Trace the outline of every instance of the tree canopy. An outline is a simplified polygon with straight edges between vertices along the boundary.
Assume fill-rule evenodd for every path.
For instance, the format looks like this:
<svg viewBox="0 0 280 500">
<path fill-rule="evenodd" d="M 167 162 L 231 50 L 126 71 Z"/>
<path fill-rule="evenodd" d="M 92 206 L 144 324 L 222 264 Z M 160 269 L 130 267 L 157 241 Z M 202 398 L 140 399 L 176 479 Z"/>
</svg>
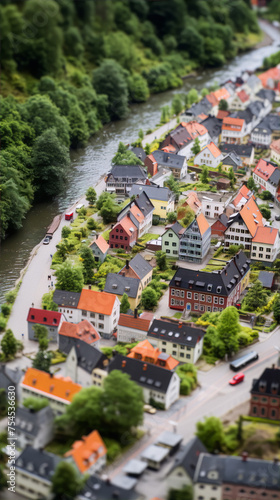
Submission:
<svg viewBox="0 0 280 500">
<path fill-rule="evenodd" d="M 197 436 L 206 447 L 210 453 L 217 451 L 222 451 L 224 447 L 225 443 L 225 439 L 224 430 L 221 422 L 219 418 L 215 417 L 208 417 L 202 422 L 198 422 L 196 425 L 197 430 L 196 433 Z"/>
<path fill-rule="evenodd" d="M 62 290 L 76 292 L 81 292 L 84 282 L 82 268 L 78 266 L 75 266 L 70 262 L 66 260 L 63 264 L 57 266 L 55 274 L 56 278 L 57 278 L 56 285 L 57 288 Z"/>
</svg>

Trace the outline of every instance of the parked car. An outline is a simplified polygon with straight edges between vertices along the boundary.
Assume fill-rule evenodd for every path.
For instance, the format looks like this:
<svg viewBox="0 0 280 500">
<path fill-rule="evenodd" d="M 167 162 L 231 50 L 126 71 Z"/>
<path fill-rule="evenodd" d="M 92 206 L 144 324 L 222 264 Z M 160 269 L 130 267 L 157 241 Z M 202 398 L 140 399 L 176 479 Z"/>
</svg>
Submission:
<svg viewBox="0 0 280 500">
<path fill-rule="evenodd" d="M 231 385 L 236 385 L 243 381 L 245 376 L 244 373 L 241 372 L 237 374 L 229 381 L 230 386 Z"/>
<path fill-rule="evenodd" d="M 152 405 L 146 404 L 145 404 L 143 408 L 145 412 L 149 413 L 150 414 L 154 414 L 156 413 L 156 409 L 151 406 Z"/>
<path fill-rule="evenodd" d="M 280 221 L 280 215 L 275 217 L 275 221 Z"/>
<path fill-rule="evenodd" d="M 50 242 L 51 238 L 48 236 L 46 236 L 43 241 L 44 246 L 45 245 L 48 245 Z"/>
<path fill-rule="evenodd" d="M 270 209 L 274 209 L 274 204 L 273 203 L 269 203 L 269 207 Z"/>
</svg>

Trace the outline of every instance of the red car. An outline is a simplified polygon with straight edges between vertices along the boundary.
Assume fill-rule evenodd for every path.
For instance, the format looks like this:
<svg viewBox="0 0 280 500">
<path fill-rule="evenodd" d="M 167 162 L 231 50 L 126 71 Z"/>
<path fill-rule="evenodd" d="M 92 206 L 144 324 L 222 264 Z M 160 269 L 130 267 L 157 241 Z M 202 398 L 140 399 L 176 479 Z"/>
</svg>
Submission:
<svg viewBox="0 0 280 500">
<path fill-rule="evenodd" d="M 244 373 L 240 372 L 241 373 L 236 374 L 229 382 L 230 385 L 234 385 L 238 384 L 243 381 L 245 376 Z"/>
</svg>

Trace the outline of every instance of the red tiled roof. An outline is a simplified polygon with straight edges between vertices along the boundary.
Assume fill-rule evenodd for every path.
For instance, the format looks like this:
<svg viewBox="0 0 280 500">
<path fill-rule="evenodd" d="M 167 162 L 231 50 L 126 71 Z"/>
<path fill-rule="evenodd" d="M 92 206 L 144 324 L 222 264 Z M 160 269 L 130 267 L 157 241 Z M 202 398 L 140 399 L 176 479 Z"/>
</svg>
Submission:
<svg viewBox="0 0 280 500">
<path fill-rule="evenodd" d="M 102 235 L 99 235 L 97 239 L 96 239 L 94 243 L 96 244 L 103 254 L 104 254 L 108 251 L 109 247 L 109 245 L 105 239 L 104 239 Z"/>
<path fill-rule="evenodd" d="M 100 339 L 100 336 L 93 326 L 88 320 L 83 320 L 77 324 L 67 322 L 63 322 L 59 331 L 59 335 L 63 335 L 69 337 L 79 339 L 89 344 L 93 344 Z"/>
<path fill-rule="evenodd" d="M 82 289 L 80 299 L 78 304 L 77 309 L 80 309 L 101 314 L 109 315 L 112 314 L 113 308 L 117 297 L 113 294 L 94 290 Z"/>
<path fill-rule="evenodd" d="M 70 403 L 75 395 L 82 389 L 82 386 L 73 382 L 70 377 L 65 377 L 51 376 L 49 373 L 32 368 L 28 368 L 26 372 L 23 380 L 21 385 L 32 388 L 36 391 L 47 394 L 55 398 L 53 399 L 58 398 Z"/>
<path fill-rule="evenodd" d="M 223 120 L 222 130 L 226 130 L 241 131 L 244 124 L 244 119 L 240 119 L 231 117 L 225 117 Z"/>
<path fill-rule="evenodd" d="M 217 99 L 213 93 L 209 93 L 211 94 L 206 95 L 206 99 L 209 101 L 212 106 L 212 107 L 217 106 L 219 101 Z"/>
<path fill-rule="evenodd" d="M 201 136 L 207 133 L 208 132 L 205 126 L 194 121 L 189 121 L 191 122 L 181 122 L 181 124 L 187 131 L 188 132 L 192 139 L 194 139 L 199 136 Z"/>
<path fill-rule="evenodd" d="M 130 210 L 130 211 L 136 219 L 138 222 L 142 222 L 145 218 L 143 214 L 139 208 L 135 205 L 133 205 Z"/>
<path fill-rule="evenodd" d="M 247 201 L 250 197 L 250 195 L 251 191 L 247 188 L 248 187 L 244 184 L 240 189 L 235 198 L 233 201 L 234 206 L 237 206 L 242 199 L 243 198 L 245 198 Z"/>
<path fill-rule="evenodd" d="M 280 154 L 280 139 L 272 141 L 271 146 L 270 144 L 270 149 L 274 151 L 279 154 Z"/>
<path fill-rule="evenodd" d="M 137 231 L 137 229 L 136 227 L 128 216 L 126 216 L 122 219 L 115 225 L 121 225 L 126 232 L 131 235 L 132 235 L 134 231 Z"/>
<path fill-rule="evenodd" d="M 162 150 L 166 152 L 176 152 L 176 148 L 172 145 L 168 145 L 162 148 Z"/>
<path fill-rule="evenodd" d="M 264 227 L 258 227 L 255 235 L 253 239 L 252 238 L 252 242 L 260 243 L 273 245 L 275 243 L 278 233 L 278 229 L 266 226 Z"/>
<path fill-rule="evenodd" d="M 217 118 L 222 120 L 230 114 L 230 112 L 225 110 L 219 110 L 217 114 Z"/>
<path fill-rule="evenodd" d="M 212 142 L 211 143 L 205 146 L 201 151 L 205 151 L 203 150 L 208 149 L 214 157 L 215 158 L 219 157 L 221 154 L 221 152 L 217 146 Z M 202 152 L 198 153 L 199 154 Z"/>
<path fill-rule="evenodd" d="M 260 211 L 257 205 L 252 197 L 251 197 L 240 211 L 240 215 L 242 218 L 252 237 L 254 237 L 256 233 L 257 228 L 259 227 L 263 227 L 262 216 Z"/>
<path fill-rule="evenodd" d="M 253 172 L 254 173 L 259 177 L 262 179 L 267 181 L 277 168 L 278 167 L 275 167 L 269 163 L 262 159 L 260 159 L 257 164 Z"/>
<path fill-rule="evenodd" d="M 210 226 L 205 217 L 201 212 L 196 218 L 197 223 L 200 231 L 201 235 L 202 236 Z"/>
<path fill-rule="evenodd" d="M 230 97 L 230 93 L 228 91 L 225 87 L 223 87 L 213 92 L 214 97 L 216 98 L 219 103 L 222 99 L 226 100 Z"/>
<path fill-rule="evenodd" d="M 276 67 L 274 67 L 259 75 L 258 76 L 262 83 L 263 87 L 266 87 L 268 83 L 268 80 L 272 80 L 276 84 L 277 81 L 278 83 L 278 87 L 279 89 L 280 72 L 280 68 Z"/>
<path fill-rule="evenodd" d="M 42 309 L 30 308 L 29 311 L 27 319 L 28 322 L 46 325 L 49 326 L 58 326 L 60 322 L 62 314 L 63 313 Z"/>
<path fill-rule="evenodd" d="M 140 317 L 135 318 L 134 316 L 126 314 L 121 313 L 119 318 L 118 325 L 147 332 L 148 332 L 151 321 L 152 320 L 144 319 Z"/>
<path fill-rule="evenodd" d="M 249 95 L 244 91 L 246 90 L 240 90 L 237 94 L 238 98 L 240 99 L 242 103 L 245 103 L 248 99 L 249 101 Z"/>
<path fill-rule="evenodd" d="M 158 359 L 162 353 L 158 348 L 154 348 L 150 342 L 147 339 L 140 342 L 134 347 L 131 350 L 127 357 L 134 359 L 139 359 L 140 355 L 142 360 L 160 366 L 162 366 L 159 359 Z M 173 370 L 180 362 L 175 359 L 169 355 L 169 357 L 163 361 L 165 361 L 164 368 L 169 370 Z"/>
<path fill-rule="evenodd" d="M 73 443 L 72 445 L 72 449 L 65 453 L 65 457 L 71 456 L 75 462 L 78 468 L 81 473 L 85 473 L 94 464 L 102 457 L 107 454 L 107 450 L 103 441 L 98 431 L 95 430 L 87 436 L 82 436 L 82 439 Z"/>
</svg>

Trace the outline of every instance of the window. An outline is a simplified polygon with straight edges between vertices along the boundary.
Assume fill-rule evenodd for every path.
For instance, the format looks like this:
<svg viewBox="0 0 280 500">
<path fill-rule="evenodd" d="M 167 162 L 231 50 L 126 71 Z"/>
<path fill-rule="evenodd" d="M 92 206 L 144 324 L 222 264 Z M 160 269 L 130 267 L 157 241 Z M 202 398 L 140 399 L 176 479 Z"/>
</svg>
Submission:
<svg viewBox="0 0 280 500">
<path fill-rule="evenodd" d="M 104 320 L 104 315 L 103 314 L 99 314 L 99 320 Z"/>
<path fill-rule="evenodd" d="M 175 290 L 173 289 L 171 289 L 171 296 L 174 296 L 175 294 Z"/>
<path fill-rule="evenodd" d="M 190 299 L 192 298 L 192 292 L 187 292 L 187 298 Z"/>
<path fill-rule="evenodd" d="M 91 312 L 90 315 L 90 317 L 95 318 L 95 313 Z"/>
<path fill-rule="evenodd" d="M 82 310 L 82 316 L 87 316 L 87 311 Z"/>
<path fill-rule="evenodd" d="M 178 354 L 177 353 L 176 351 L 172 351 L 172 355 L 174 356 Z"/>
<path fill-rule="evenodd" d="M 176 247 L 176 242 L 173 242 L 172 245 L 174 247 Z"/>
<path fill-rule="evenodd" d="M 203 303 L 205 300 L 205 295 L 203 294 L 200 295 L 200 299 Z"/>
<path fill-rule="evenodd" d="M 194 300 L 198 300 L 198 293 L 194 293 Z"/>
<path fill-rule="evenodd" d="M 167 254 L 170 254 L 170 250 L 168 248 L 166 251 Z"/>
<path fill-rule="evenodd" d="M 218 304 L 218 297 L 214 297 L 214 304 Z"/>
<path fill-rule="evenodd" d="M 186 354 L 186 358 L 189 359 L 191 358 L 190 354 Z"/>
<path fill-rule="evenodd" d="M 207 296 L 207 302 L 210 303 L 212 302 L 212 297 L 208 295 Z"/>
<path fill-rule="evenodd" d="M 165 241 L 164 245 L 165 244 L 167 246 L 169 246 L 169 241 Z"/>
<path fill-rule="evenodd" d="M 224 304 L 224 298 L 219 298 L 219 304 L 222 305 Z"/>
<path fill-rule="evenodd" d="M 99 329 L 104 329 L 104 324 L 99 323 L 98 326 Z"/>
</svg>

